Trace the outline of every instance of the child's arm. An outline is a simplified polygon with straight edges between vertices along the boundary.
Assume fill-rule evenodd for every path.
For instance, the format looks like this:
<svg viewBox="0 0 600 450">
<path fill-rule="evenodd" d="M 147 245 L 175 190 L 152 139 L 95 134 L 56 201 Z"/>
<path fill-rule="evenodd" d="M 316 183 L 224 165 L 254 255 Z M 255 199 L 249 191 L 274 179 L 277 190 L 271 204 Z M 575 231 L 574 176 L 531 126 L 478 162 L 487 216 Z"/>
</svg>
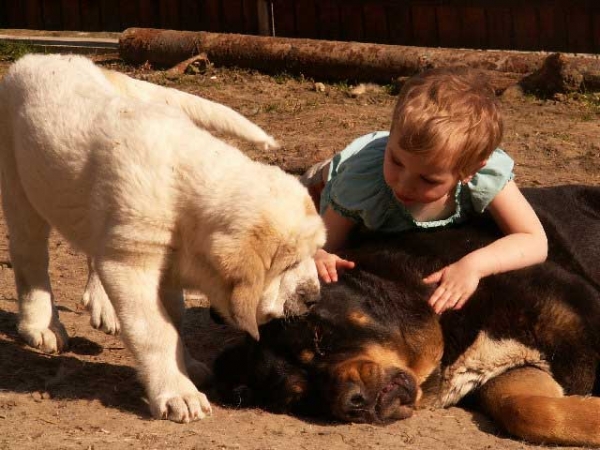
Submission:
<svg viewBox="0 0 600 450">
<path fill-rule="evenodd" d="M 488 207 L 497 224 L 505 236 L 488 245 L 469 254 L 458 261 L 425 278 L 425 283 L 439 283 L 429 302 L 438 314 L 450 308 L 459 309 L 463 306 L 476 289 L 480 279 L 486 276 L 522 268 L 545 261 L 548 249 L 546 234 L 535 212 L 513 181 L 509 181 L 502 191 L 498 193 Z"/>
<path fill-rule="evenodd" d="M 318 274 L 325 283 L 337 282 L 338 278 L 337 273 L 337 269 L 342 268 L 354 268 L 354 262 L 343 259 L 331 252 L 335 252 L 340 249 L 344 245 L 351 230 L 355 226 L 354 222 L 342 216 L 336 212 L 329 206 L 323 216 L 323 220 L 327 230 L 327 241 L 324 249 L 318 250 L 314 258 Z"/>
</svg>

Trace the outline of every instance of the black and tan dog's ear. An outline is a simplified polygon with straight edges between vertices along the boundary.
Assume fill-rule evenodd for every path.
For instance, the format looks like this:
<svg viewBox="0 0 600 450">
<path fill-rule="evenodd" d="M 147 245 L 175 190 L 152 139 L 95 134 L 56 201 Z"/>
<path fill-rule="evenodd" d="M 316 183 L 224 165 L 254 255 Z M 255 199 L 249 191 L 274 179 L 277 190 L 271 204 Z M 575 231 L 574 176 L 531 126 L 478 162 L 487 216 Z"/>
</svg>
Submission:
<svg viewBox="0 0 600 450">
<path fill-rule="evenodd" d="M 220 400 L 225 403 L 239 407 L 261 407 L 273 412 L 281 413 L 293 411 L 301 406 L 308 397 L 308 382 L 303 371 L 292 362 L 279 355 L 269 348 L 247 339 L 243 344 L 227 349 L 219 355 L 214 364 L 215 384 Z"/>
</svg>

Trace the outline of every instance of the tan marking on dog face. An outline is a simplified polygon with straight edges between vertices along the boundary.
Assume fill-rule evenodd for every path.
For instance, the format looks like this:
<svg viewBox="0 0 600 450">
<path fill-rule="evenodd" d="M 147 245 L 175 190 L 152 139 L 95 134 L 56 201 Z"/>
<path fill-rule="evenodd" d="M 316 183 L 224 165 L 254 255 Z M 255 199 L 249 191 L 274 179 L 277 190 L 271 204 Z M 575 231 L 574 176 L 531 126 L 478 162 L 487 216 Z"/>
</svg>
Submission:
<svg viewBox="0 0 600 450">
<path fill-rule="evenodd" d="M 398 334 L 394 341 L 403 343 L 406 349 L 405 354 L 410 356 L 408 364 L 410 366 L 418 380 L 418 384 L 424 382 L 439 365 L 444 351 L 444 345 L 442 331 L 438 321 L 433 316 L 430 321 L 417 330 L 411 331 L 410 333 Z"/>
<path fill-rule="evenodd" d="M 406 355 L 400 355 L 400 349 L 396 347 L 387 347 L 380 344 L 371 344 L 363 348 L 362 352 L 363 358 L 372 360 L 385 367 L 391 367 L 408 368 L 408 359 Z"/>
<path fill-rule="evenodd" d="M 305 391 L 305 387 L 303 383 L 292 383 L 290 386 L 290 390 L 293 394 L 297 395 L 301 394 Z"/>
<path fill-rule="evenodd" d="M 285 404 L 290 405 L 300 400 L 303 395 L 307 389 L 306 380 L 300 376 L 293 374 L 292 373 L 285 382 L 284 397 L 282 399 Z"/>
<path fill-rule="evenodd" d="M 308 349 L 303 349 L 305 350 L 302 350 L 299 356 L 300 361 L 304 363 L 309 363 L 313 360 L 315 356 L 314 352 Z"/>
<path fill-rule="evenodd" d="M 361 382 L 365 384 L 374 384 L 379 382 L 387 369 L 394 368 L 398 368 L 410 373 L 412 372 L 406 363 L 406 359 L 400 356 L 397 350 L 385 347 L 379 344 L 371 344 L 361 350 L 356 356 L 341 363 L 333 367 L 333 371 L 338 382 Z"/>
<path fill-rule="evenodd" d="M 364 361 L 356 360 L 358 361 L 348 361 L 336 367 L 337 370 L 334 371 L 336 375 L 338 382 L 342 384 L 348 382 L 352 382 L 357 383 L 361 382 L 360 368 L 364 363 Z"/>
<path fill-rule="evenodd" d="M 353 324 L 359 326 L 363 327 L 368 325 L 372 323 L 372 321 L 371 317 L 367 315 L 360 311 L 353 311 L 348 314 L 348 321 Z"/>
</svg>

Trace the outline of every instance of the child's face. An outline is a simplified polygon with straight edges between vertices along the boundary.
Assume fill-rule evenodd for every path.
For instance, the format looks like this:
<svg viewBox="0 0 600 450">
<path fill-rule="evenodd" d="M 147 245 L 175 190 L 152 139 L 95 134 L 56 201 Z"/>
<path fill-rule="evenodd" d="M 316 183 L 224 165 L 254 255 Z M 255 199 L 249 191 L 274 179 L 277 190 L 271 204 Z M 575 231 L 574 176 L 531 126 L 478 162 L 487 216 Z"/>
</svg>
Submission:
<svg viewBox="0 0 600 450">
<path fill-rule="evenodd" d="M 383 169 L 385 182 L 392 190 L 396 198 L 405 205 L 424 203 L 431 203 L 441 199 L 454 189 L 459 179 L 457 175 L 450 170 L 445 163 L 438 158 L 427 157 L 427 155 L 410 153 L 405 151 L 398 146 L 397 140 L 390 136 L 386 149 Z"/>
</svg>

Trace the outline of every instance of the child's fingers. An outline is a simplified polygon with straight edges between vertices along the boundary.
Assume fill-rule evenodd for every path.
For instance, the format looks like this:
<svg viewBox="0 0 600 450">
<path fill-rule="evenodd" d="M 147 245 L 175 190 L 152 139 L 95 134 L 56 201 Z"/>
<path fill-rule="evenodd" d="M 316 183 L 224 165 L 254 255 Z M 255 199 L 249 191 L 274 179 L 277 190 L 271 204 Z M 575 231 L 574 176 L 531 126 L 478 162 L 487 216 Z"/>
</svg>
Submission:
<svg viewBox="0 0 600 450">
<path fill-rule="evenodd" d="M 326 283 L 331 283 L 331 280 L 332 281 L 326 266 L 324 263 L 320 262 L 319 261 L 316 265 L 317 271 L 320 278 Z"/>
<path fill-rule="evenodd" d="M 470 296 L 464 295 L 462 296 L 461 296 L 454 307 L 455 310 L 458 310 L 462 308 L 466 303 L 469 297 Z"/>
<path fill-rule="evenodd" d="M 444 311 L 451 309 L 461 309 L 457 306 L 461 299 L 461 294 L 456 292 L 449 296 L 449 297 L 445 304 Z"/>
<path fill-rule="evenodd" d="M 435 308 L 437 304 L 440 300 L 445 290 L 444 288 L 440 286 L 434 292 L 431 296 L 428 302 L 431 306 L 435 309 Z"/>
<path fill-rule="evenodd" d="M 440 314 L 444 311 L 450 307 L 454 306 L 454 303 L 451 302 L 454 296 L 453 292 L 441 286 L 438 288 L 441 292 L 438 298 L 434 307 L 434 311 L 438 314 Z"/>
<path fill-rule="evenodd" d="M 355 267 L 355 263 L 352 261 L 347 260 L 343 259 L 340 259 L 338 262 L 338 266 L 342 268 L 346 268 L 351 269 Z"/>
<path fill-rule="evenodd" d="M 461 297 L 458 300 L 454 308 L 455 309 L 461 309 L 466 303 L 470 298 L 474 291 L 469 291 L 462 293 Z"/>
<path fill-rule="evenodd" d="M 423 282 L 427 284 L 439 283 L 441 280 L 443 273 L 443 269 L 439 271 L 429 275 L 423 279 Z"/>
<path fill-rule="evenodd" d="M 336 261 L 329 261 L 325 264 L 328 274 L 329 278 L 331 282 L 337 282 L 338 280 L 336 265 Z"/>
</svg>

